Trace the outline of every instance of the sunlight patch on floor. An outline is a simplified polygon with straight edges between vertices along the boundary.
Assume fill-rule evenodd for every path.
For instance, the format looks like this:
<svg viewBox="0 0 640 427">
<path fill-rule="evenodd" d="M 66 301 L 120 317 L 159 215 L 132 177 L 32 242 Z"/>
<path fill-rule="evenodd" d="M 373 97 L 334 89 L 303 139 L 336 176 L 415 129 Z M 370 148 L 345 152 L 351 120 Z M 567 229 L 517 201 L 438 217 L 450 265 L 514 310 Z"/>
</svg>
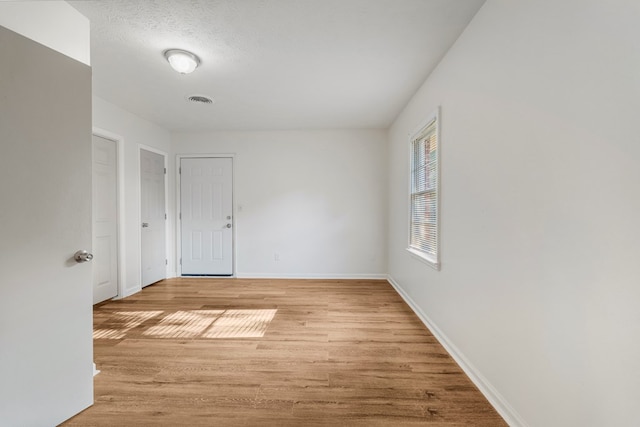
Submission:
<svg viewBox="0 0 640 427">
<path fill-rule="evenodd" d="M 190 311 L 178 311 L 163 318 L 157 326 L 153 326 L 143 332 L 143 335 L 164 338 L 193 338 L 200 335 L 219 317 L 224 313 L 224 310 L 192 310 Z"/>
<path fill-rule="evenodd" d="M 164 311 L 138 311 L 134 312 L 118 312 L 114 313 L 112 318 L 100 325 L 113 325 L 113 328 L 102 328 L 94 330 L 93 337 L 95 339 L 120 339 L 124 338 L 128 331 L 140 325 L 146 321 L 162 314 Z"/>
<path fill-rule="evenodd" d="M 236 309 L 234 310 L 183 310 L 170 313 L 159 319 L 154 319 L 165 313 L 162 311 L 155 311 L 117 312 L 94 331 L 94 339 L 121 339 L 138 335 L 149 338 L 202 338 L 211 339 L 234 338 L 262 338 L 278 309 Z M 143 325 L 143 323 L 154 318 L 153 325 Z M 106 328 L 107 324 L 111 328 Z"/>
<path fill-rule="evenodd" d="M 277 311 L 276 309 L 263 309 L 261 310 L 226 310 L 215 322 L 202 336 L 206 338 L 251 338 L 264 336 L 268 326 L 274 317 Z"/>
</svg>

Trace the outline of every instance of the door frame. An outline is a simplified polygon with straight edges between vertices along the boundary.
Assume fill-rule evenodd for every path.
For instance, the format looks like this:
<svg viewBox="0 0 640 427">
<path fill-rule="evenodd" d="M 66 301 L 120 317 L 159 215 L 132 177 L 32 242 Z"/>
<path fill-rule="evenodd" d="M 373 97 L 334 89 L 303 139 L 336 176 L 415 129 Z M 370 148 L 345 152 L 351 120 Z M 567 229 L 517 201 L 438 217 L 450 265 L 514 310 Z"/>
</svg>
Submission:
<svg viewBox="0 0 640 427">
<path fill-rule="evenodd" d="M 126 295 L 124 290 L 125 276 L 125 258 L 123 255 L 125 252 L 124 221 L 125 217 L 124 198 L 125 194 L 124 187 L 124 138 L 119 135 L 103 129 L 94 126 L 92 129 L 92 135 L 112 141 L 116 144 L 116 189 L 117 211 L 116 222 L 117 220 L 117 237 L 118 241 L 117 248 L 117 266 L 118 270 L 117 279 L 117 294 L 112 300 L 123 299 Z M 92 230 L 92 239 L 93 237 L 93 228 Z"/>
<path fill-rule="evenodd" d="M 176 273 L 177 277 L 182 277 L 182 266 L 180 261 L 182 253 L 182 239 L 181 220 L 180 216 L 181 210 L 181 172 L 180 174 L 181 160 L 184 158 L 230 158 L 232 161 L 232 218 L 233 222 L 232 233 L 232 275 L 223 277 L 237 277 L 237 215 L 235 191 L 236 173 L 236 153 L 220 153 L 216 154 L 176 154 L 176 213 L 175 217 L 176 223 L 176 255 L 175 259 L 176 267 Z M 188 276 L 191 278 L 200 276 Z M 210 278 L 212 276 L 201 276 Z"/>
<path fill-rule="evenodd" d="M 168 153 L 159 149 L 144 144 L 138 143 L 137 156 L 137 162 L 138 202 L 137 222 L 138 250 L 138 284 L 140 289 L 142 289 L 142 230 L 141 226 L 142 220 L 142 175 L 140 166 L 141 162 L 141 150 L 145 150 L 163 156 L 165 172 L 164 184 L 165 200 L 164 207 L 167 218 L 165 221 L 165 258 L 167 261 L 165 268 L 165 278 L 170 278 L 168 261 L 170 244 L 169 225 L 169 212 L 168 208 L 169 204 L 168 179 Z"/>
</svg>

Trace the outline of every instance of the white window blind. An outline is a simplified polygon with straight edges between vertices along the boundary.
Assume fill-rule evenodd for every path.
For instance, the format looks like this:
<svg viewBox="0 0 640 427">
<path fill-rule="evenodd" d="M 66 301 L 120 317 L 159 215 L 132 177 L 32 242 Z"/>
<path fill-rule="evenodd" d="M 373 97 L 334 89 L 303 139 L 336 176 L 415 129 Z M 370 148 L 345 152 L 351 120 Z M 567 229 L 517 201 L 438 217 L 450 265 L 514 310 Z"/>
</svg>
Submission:
<svg viewBox="0 0 640 427">
<path fill-rule="evenodd" d="M 428 261 L 433 266 L 438 267 L 438 174 L 439 176 L 437 115 L 423 128 L 411 138 L 411 166 L 410 237 L 409 248 L 412 252 Z"/>
</svg>

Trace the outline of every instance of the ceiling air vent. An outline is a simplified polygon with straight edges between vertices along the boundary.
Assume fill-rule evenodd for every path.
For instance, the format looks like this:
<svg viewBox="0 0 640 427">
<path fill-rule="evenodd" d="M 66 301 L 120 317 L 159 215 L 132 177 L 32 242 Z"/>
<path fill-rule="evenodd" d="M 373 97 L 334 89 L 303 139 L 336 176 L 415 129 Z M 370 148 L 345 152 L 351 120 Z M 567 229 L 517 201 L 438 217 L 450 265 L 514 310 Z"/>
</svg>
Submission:
<svg viewBox="0 0 640 427">
<path fill-rule="evenodd" d="M 214 102 L 212 98 L 206 96 L 200 95 L 192 95 L 187 97 L 187 100 L 193 103 L 206 104 L 213 104 Z"/>
</svg>

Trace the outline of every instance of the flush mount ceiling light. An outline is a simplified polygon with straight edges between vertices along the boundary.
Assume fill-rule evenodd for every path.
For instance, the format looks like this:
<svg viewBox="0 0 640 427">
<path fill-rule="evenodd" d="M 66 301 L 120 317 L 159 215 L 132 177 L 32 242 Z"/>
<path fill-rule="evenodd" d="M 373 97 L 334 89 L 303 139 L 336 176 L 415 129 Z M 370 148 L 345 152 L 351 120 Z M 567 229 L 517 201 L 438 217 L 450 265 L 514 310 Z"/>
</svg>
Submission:
<svg viewBox="0 0 640 427">
<path fill-rule="evenodd" d="M 194 71 L 198 67 L 200 63 L 200 59 L 194 54 L 190 52 L 178 49 L 171 49 L 164 52 L 165 57 L 170 64 L 173 69 L 178 72 L 182 74 L 188 74 Z"/>
</svg>

